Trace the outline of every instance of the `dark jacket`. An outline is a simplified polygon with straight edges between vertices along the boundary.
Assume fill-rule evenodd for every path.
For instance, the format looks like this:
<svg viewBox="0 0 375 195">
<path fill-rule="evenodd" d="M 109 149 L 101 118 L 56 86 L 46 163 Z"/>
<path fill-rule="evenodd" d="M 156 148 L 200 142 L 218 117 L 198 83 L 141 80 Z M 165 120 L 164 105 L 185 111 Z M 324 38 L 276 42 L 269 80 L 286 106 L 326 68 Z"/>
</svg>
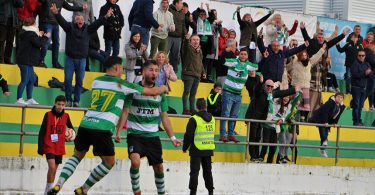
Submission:
<svg viewBox="0 0 375 195">
<path fill-rule="evenodd" d="M 71 22 L 67 22 L 61 15 L 60 13 L 56 15 L 56 18 L 59 24 L 66 33 L 66 37 L 65 52 L 68 57 L 75 59 L 87 58 L 88 54 L 89 46 L 90 34 L 95 32 L 100 26 L 105 24 L 105 20 L 104 18 L 100 18 L 94 22 L 89 25 L 84 24 L 82 28 L 79 28 L 76 24 Z"/>
<path fill-rule="evenodd" d="M 366 48 L 365 49 L 366 57 L 365 61 L 369 63 L 373 71 L 375 71 L 375 55 L 370 49 Z"/>
<path fill-rule="evenodd" d="M 362 42 L 357 41 L 357 42 L 355 45 L 354 42 L 350 40 L 350 41 L 345 44 L 344 47 L 340 47 L 340 45 L 336 45 L 337 50 L 341 53 L 345 52 L 346 56 L 345 61 L 345 65 L 346 67 L 350 67 L 356 59 L 357 58 L 357 54 L 359 50 L 363 50 L 364 49 L 362 43 Z"/>
<path fill-rule="evenodd" d="M 45 23 L 52 24 L 58 24 L 54 15 L 50 10 L 52 3 L 56 4 L 56 7 L 59 9 L 63 8 L 70 11 L 83 11 L 83 7 L 80 7 L 72 6 L 64 0 L 39 0 L 41 3 L 41 5 L 39 13 L 39 23 L 41 24 Z"/>
<path fill-rule="evenodd" d="M 38 154 L 43 155 L 44 153 L 44 138 L 46 133 L 47 127 L 48 115 L 48 111 L 44 116 L 42 124 L 40 128 L 40 130 L 38 136 Z M 56 112 L 55 108 L 54 106 L 51 110 L 52 114 L 57 117 L 61 117 L 64 115 L 65 111 L 64 109 L 61 113 Z M 71 122 L 69 115 L 67 117 L 67 121 L 66 126 L 74 130 L 74 128 Z"/>
<path fill-rule="evenodd" d="M 107 40 L 116 40 L 121 38 L 121 32 L 124 25 L 124 18 L 120 8 L 119 5 L 108 2 L 110 0 L 107 0 L 107 2 L 105 5 L 101 7 L 99 17 L 100 18 L 105 16 L 110 8 L 112 8 L 113 12 L 113 16 L 109 17 L 107 21 L 106 25 L 104 25 L 104 33 L 103 38 Z"/>
<path fill-rule="evenodd" d="M 340 105 L 337 105 L 334 99 L 334 96 L 332 96 L 329 100 L 316 110 L 314 111 L 311 120 L 310 118 L 310 122 L 315 123 L 326 124 L 324 123 L 333 124 L 337 124 L 342 113 L 345 109 L 345 105 L 344 104 Z"/>
<path fill-rule="evenodd" d="M 24 6 L 23 0 L 0 0 L 0 25 L 9 25 L 15 27 L 20 25 L 20 20 L 19 22 L 18 15 L 16 9 L 16 8 L 20 8 Z"/>
<path fill-rule="evenodd" d="M 267 99 L 268 95 L 264 88 L 264 85 L 259 82 L 254 88 L 253 98 L 251 101 L 246 113 L 245 118 L 250 119 L 266 120 L 268 111 L 269 103 Z M 293 87 L 286 90 L 273 90 L 272 93 L 273 98 L 279 98 L 295 94 L 296 92 L 294 87 Z"/>
<path fill-rule="evenodd" d="M 268 14 L 263 17 L 257 21 L 254 22 L 250 21 L 252 22 L 243 21 L 241 18 L 240 13 L 241 12 L 237 11 L 237 20 L 240 26 L 240 29 L 241 33 L 239 45 L 242 46 L 249 46 L 250 44 L 250 42 L 256 42 L 257 40 L 257 27 L 265 21 L 271 16 L 271 13 Z"/>
<path fill-rule="evenodd" d="M 96 51 L 100 50 L 100 41 L 98 35 L 98 34 L 96 31 L 90 35 L 89 46 L 90 49 L 95 49 Z"/>
<path fill-rule="evenodd" d="M 152 0 L 135 0 L 135 2 L 134 2 L 131 10 L 128 17 L 129 26 L 130 30 L 133 24 L 138 25 L 144 28 L 149 29 L 153 26 L 156 30 L 159 26 L 158 22 L 154 19 L 153 14 L 153 7 L 154 1 Z"/>
<path fill-rule="evenodd" d="M 355 33 L 353 32 L 351 33 L 347 36 L 346 42 L 349 42 L 351 40 L 351 36 Z M 362 43 L 363 42 L 363 38 L 360 34 L 358 37 L 358 42 Z"/>
<path fill-rule="evenodd" d="M 213 150 L 200 150 L 195 146 L 194 141 L 194 137 L 197 124 L 196 123 L 195 119 L 191 117 L 188 122 L 184 136 L 183 148 L 182 149 L 183 151 L 187 151 L 189 148 L 189 155 L 192 156 L 196 156 L 200 157 L 205 156 L 213 156 Z M 212 120 L 212 115 L 206 111 L 200 111 L 195 114 L 203 118 L 207 122 Z"/>
<path fill-rule="evenodd" d="M 202 51 L 200 47 L 196 49 L 191 46 L 189 42 L 190 41 L 185 39 L 183 49 L 184 47 L 183 53 L 184 57 L 183 58 L 184 60 L 182 64 L 182 75 L 186 75 L 191 76 L 198 78 L 200 78 L 205 72 L 202 61 L 203 57 Z"/>
<path fill-rule="evenodd" d="M 246 81 L 245 86 L 248 92 L 250 99 L 252 100 L 254 96 L 254 90 L 255 86 L 259 85 L 260 83 L 261 85 L 260 80 L 260 76 L 256 75 L 255 77 L 251 77 L 249 76 Z"/>
<path fill-rule="evenodd" d="M 218 77 L 223 76 L 227 76 L 228 72 L 228 66 L 225 66 L 226 59 L 231 58 L 236 58 L 236 54 L 231 51 L 227 52 L 225 49 L 219 57 L 218 61 L 218 65 L 216 69 L 216 76 Z"/>
<path fill-rule="evenodd" d="M 169 7 L 169 11 L 172 13 L 174 22 L 175 24 L 175 30 L 174 32 L 170 32 L 169 31 L 168 36 L 173 37 L 179 37 L 183 38 L 184 37 L 186 33 L 185 20 L 185 14 L 181 11 L 183 10 L 177 11 L 175 5 L 171 4 Z"/>
<path fill-rule="evenodd" d="M 217 94 L 213 89 L 212 89 L 208 97 L 207 98 L 207 112 L 211 113 L 214 116 L 219 117 L 221 116 L 222 106 L 222 96 L 223 95 L 219 94 L 216 100 L 213 104 L 211 104 L 209 99 L 212 99 L 210 100 L 214 101 L 214 99 Z"/>
<path fill-rule="evenodd" d="M 8 87 L 7 82 L 0 73 L 0 86 L 2 89 L 3 93 L 8 92 L 9 92 L 9 91 Z"/>
<path fill-rule="evenodd" d="M 46 36 L 40 37 L 33 31 L 28 31 L 22 30 L 19 36 L 18 40 L 18 46 L 16 58 L 18 64 L 33 66 L 38 64 L 40 59 L 40 51 L 41 47 L 45 45 L 47 43 L 48 39 Z"/>
<path fill-rule="evenodd" d="M 324 44 L 318 44 L 320 43 L 316 40 L 318 39 L 311 39 L 306 30 L 306 28 L 301 29 L 301 30 L 304 40 L 307 41 L 305 40 L 309 41 L 309 45 L 307 49 L 307 52 L 310 57 L 317 53 L 323 45 Z M 326 50 L 330 49 L 330 48 L 338 43 L 343 39 L 345 38 L 345 36 L 344 34 L 340 34 L 340 35 L 329 41 L 328 42 L 324 41 L 324 42 L 327 45 Z"/>
<path fill-rule="evenodd" d="M 367 77 L 365 74 L 365 71 L 369 68 L 371 68 L 370 64 L 367 62 L 360 62 L 359 60 L 355 60 L 352 66 L 350 67 L 352 76 L 351 80 L 351 84 L 353 87 L 366 88 L 368 75 Z"/>
<path fill-rule="evenodd" d="M 196 34 L 197 32 L 197 25 L 195 21 L 193 20 L 191 23 L 190 20 L 190 14 L 192 14 L 188 11 L 185 15 L 185 25 L 186 33 L 189 32 L 189 28 L 190 26 L 193 30 L 193 33 L 191 34 Z"/>
<path fill-rule="evenodd" d="M 285 59 L 296 54 L 300 52 L 306 48 L 305 44 L 303 44 L 293 49 L 281 50 L 280 49 L 278 53 L 273 52 L 271 45 L 271 43 L 268 47 L 269 56 L 266 58 L 263 57 L 261 61 L 259 63 L 259 71 L 263 74 L 264 78 L 265 81 L 269 79 L 273 80 L 275 82 L 280 81 L 281 83 L 282 79 L 282 76 L 284 72 L 284 59 Z M 263 36 L 260 36 L 257 42 L 259 49 L 262 54 L 264 53 L 266 49 L 263 42 Z"/>
</svg>

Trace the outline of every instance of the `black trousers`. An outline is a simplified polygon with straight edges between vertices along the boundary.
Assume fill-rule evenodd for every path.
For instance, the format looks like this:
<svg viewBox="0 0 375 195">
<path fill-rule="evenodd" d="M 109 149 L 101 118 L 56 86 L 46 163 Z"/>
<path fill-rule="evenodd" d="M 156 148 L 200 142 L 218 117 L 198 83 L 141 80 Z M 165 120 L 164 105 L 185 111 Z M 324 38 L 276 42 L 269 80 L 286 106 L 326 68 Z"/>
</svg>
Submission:
<svg viewBox="0 0 375 195">
<path fill-rule="evenodd" d="M 262 127 L 260 123 L 257 123 L 253 122 L 251 123 L 250 124 L 250 131 L 249 142 L 260 142 L 261 136 Z M 252 160 L 253 159 L 258 159 L 259 157 L 259 146 L 257 145 L 249 145 L 249 152 Z"/>
<path fill-rule="evenodd" d="M 277 136 L 275 128 L 264 126 L 263 127 L 263 143 L 277 143 Z M 267 163 L 272 163 L 273 161 L 274 155 L 276 151 L 276 146 L 262 146 L 260 157 L 264 159 L 265 156 L 269 147 L 268 157 L 267 158 Z"/>
<path fill-rule="evenodd" d="M 213 192 L 214 188 L 213 184 L 212 169 L 212 165 L 211 156 L 200 157 L 192 156 L 190 158 L 190 173 L 189 188 L 191 192 L 191 195 L 195 195 L 197 190 L 198 182 L 199 170 L 200 172 L 200 167 L 202 164 L 203 173 L 203 177 L 205 182 L 205 186 L 207 190 L 211 193 Z"/>
<path fill-rule="evenodd" d="M 0 25 L 0 63 L 11 63 L 11 57 L 13 48 L 13 44 L 15 33 L 16 28 L 10 25 Z"/>
</svg>

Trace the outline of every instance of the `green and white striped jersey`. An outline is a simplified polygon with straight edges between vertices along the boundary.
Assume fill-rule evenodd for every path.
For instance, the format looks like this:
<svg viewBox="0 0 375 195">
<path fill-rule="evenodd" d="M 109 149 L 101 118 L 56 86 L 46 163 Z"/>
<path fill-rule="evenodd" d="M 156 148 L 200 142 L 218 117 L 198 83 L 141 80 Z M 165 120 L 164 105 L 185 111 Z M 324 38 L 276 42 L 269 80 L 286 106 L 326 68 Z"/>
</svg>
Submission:
<svg viewBox="0 0 375 195">
<path fill-rule="evenodd" d="M 154 96 L 146 96 L 139 94 L 130 94 L 126 96 L 125 108 L 129 108 L 128 121 L 128 134 L 132 134 L 146 136 L 148 137 L 159 136 L 159 125 L 161 120 L 160 113 L 168 111 L 168 105 L 167 100 L 165 94 Z"/>
<path fill-rule="evenodd" d="M 92 90 L 91 105 L 81 122 L 80 126 L 86 128 L 98 130 L 107 130 L 114 131 L 122 112 L 123 107 L 126 94 L 141 94 L 144 88 L 136 84 L 130 83 L 117 77 L 105 75 L 96 78 L 92 84 Z"/>
<path fill-rule="evenodd" d="M 237 58 L 233 58 L 229 59 L 226 59 L 226 61 L 224 65 L 229 67 L 228 69 L 228 73 L 225 81 L 223 89 L 236 94 L 241 94 L 243 88 L 245 84 L 248 77 L 248 72 L 253 70 L 257 70 L 259 66 L 248 61 L 247 61 L 243 64 L 241 64 L 239 59 Z"/>
</svg>

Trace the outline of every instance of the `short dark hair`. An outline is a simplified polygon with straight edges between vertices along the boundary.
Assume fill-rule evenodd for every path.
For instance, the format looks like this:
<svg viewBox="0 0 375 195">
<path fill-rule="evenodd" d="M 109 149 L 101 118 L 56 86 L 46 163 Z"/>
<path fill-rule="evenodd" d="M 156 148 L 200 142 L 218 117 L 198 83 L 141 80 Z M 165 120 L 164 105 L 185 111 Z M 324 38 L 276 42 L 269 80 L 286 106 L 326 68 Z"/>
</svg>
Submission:
<svg viewBox="0 0 375 195">
<path fill-rule="evenodd" d="M 175 5 L 179 2 L 183 0 L 173 0 L 173 3 L 171 4 Z"/>
<path fill-rule="evenodd" d="M 340 92 L 336 92 L 338 93 L 335 93 L 334 97 L 340 96 L 344 97 L 344 93 Z"/>
<path fill-rule="evenodd" d="M 23 24 L 25 26 L 31 26 L 35 24 L 35 18 L 33 17 L 28 18 L 24 19 Z"/>
<path fill-rule="evenodd" d="M 357 24 L 357 25 L 354 26 L 354 28 L 361 28 L 361 26 Z"/>
<path fill-rule="evenodd" d="M 187 3 L 185 2 L 183 2 L 183 7 L 189 7 Z"/>
<path fill-rule="evenodd" d="M 198 98 L 196 102 L 196 106 L 198 110 L 205 110 L 207 108 L 207 104 L 205 99 L 203 98 Z"/>
<path fill-rule="evenodd" d="M 214 88 L 218 87 L 222 87 L 222 84 L 220 82 L 216 82 L 214 85 Z"/>
<path fill-rule="evenodd" d="M 108 57 L 104 63 L 104 68 L 107 70 L 111 68 L 116 65 L 121 65 L 122 63 L 122 59 L 120 57 L 116 56 L 112 56 Z"/>
<path fill-rule="evenodd" d="M 247 52 L 247 48 L 245 47 L 243 48 L 242 49 L 241 47 L 240 52 L 245 51 Z"/>
<path fill-rule="evenodd" d="M 64 95 L 60 95 L 55 98 L 55 103 L 62 101 L 65 102 L 67 101 L 65 96 Z"/>
<path fill-rule="evenodd" d="M 142 67 L 143 68 L 141 69 L 146 68 L 151 65 L 157 65 L 157 62 L 154 60 L 147 60 L 143 63 Z"/>
</svg>

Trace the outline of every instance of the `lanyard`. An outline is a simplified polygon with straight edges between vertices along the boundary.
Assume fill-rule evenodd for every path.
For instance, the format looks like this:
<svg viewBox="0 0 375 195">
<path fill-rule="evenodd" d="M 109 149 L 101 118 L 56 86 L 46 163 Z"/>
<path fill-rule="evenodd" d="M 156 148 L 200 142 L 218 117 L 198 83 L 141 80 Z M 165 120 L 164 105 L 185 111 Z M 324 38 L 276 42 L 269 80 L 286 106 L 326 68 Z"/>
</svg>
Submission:
<svg viewBox="0 0 375 195">
<path fill-rule="evenodd" d="M 60 118 L 55 116 L 54 119 L 55 124 L 54 125 L 54 134 L 56 134 L 57 128 L 57 127 L 58 122 L 59 124 Z"/>
</svg>

